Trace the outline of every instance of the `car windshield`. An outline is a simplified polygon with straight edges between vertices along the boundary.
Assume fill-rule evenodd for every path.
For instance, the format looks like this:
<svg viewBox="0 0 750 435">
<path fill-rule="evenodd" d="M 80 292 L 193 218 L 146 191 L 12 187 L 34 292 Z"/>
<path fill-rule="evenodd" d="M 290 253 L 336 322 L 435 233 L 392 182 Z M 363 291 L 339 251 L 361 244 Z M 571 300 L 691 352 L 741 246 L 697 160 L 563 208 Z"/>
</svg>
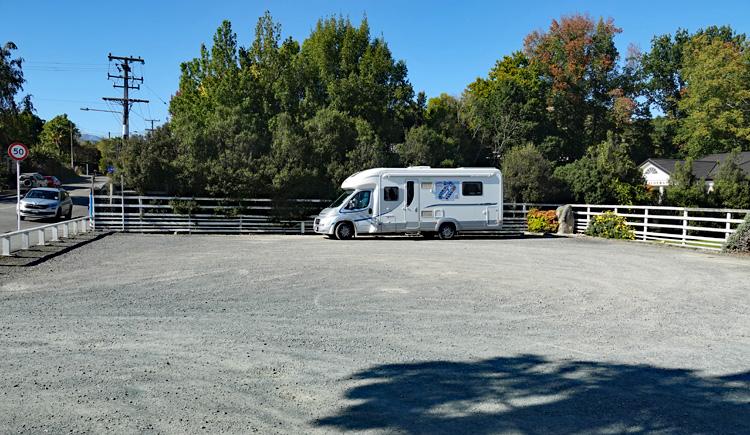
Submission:
<svg viewBox="0 0 750 435">
<path fill-rule="evenodd" d="M 53 191 L 35 190 L 31 190 L 26 196 L 26 198 L 34 198 L 52 200 L 58 200 L 58 193 Z"/>
<path fill-rule="evenodd" d="M 334 201 L 329 206 L 329 208 L 335 208 L 341 206 L 344 202 L 353 192 L 353 190 L 349 189 L 351 190 L 346 190 Z"/>
</svg>

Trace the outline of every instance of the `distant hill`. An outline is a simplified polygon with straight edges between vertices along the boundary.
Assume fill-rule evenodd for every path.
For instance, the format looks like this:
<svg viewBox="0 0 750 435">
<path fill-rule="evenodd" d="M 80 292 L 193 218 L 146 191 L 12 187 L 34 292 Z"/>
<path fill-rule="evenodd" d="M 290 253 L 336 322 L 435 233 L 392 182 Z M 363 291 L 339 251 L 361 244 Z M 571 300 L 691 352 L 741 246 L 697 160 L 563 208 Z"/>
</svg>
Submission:
<svg viewBox="0 0 750 435">
<path fill-rule="evenodd" d="M 99 141 L 103 138 L 92 134 L 82 133 L 80 136 L 80 140 L 84 142 L 92 142 L 94 143 Z"/>
</svg>

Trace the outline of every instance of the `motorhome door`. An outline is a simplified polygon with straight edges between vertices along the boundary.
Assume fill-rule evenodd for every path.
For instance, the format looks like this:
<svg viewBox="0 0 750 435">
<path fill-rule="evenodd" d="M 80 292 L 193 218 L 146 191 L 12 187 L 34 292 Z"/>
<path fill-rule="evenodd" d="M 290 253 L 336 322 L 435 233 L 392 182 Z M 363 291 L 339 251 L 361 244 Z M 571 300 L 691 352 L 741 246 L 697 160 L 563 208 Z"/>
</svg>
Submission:
<svg viewBox="0 0 750 435">
<path fill-rule="evenodd" d="M 419 203 L 420 205 L 419 196 L 419 183 L 415 180 L 407 180 L 405 188 L 406 192 L 406 196 L 404 206 L 404 214 L 405 228 L 407 231 L 412 230 L 418 230 L 420 226 Z"/>
</svg>

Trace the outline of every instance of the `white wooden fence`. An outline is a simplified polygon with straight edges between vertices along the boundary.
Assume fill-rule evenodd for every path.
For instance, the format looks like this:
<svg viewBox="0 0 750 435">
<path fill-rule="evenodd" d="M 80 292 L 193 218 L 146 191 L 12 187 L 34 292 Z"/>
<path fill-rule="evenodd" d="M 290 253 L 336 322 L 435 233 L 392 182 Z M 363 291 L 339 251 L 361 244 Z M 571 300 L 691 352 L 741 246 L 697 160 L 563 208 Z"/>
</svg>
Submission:
<svg viewBox="0 0 750 435">
<path fill-rule="evenodd" d="M 637 240 L 648 241 L 657 241 L 682 246 L 715 250 L 720 250 L 724 242 L 750 212 L 750 210 L 732 209 L 692 208 L 671 207 L 576 204 L 572 205 L 575 215 L 576 232 L 584 233 L 593 217 L 601 214 L 606 211 L 611 211 L 626 218 L 626 223 L 633 228 Z"/>
<path fill-rule="evenodd" d="M 150 233 L 178 232 L 187 233 L 216 233 L 233 234 L 266 233 L 305 234 L 312 232 L 314 215 L 327 205 L 331 200 L 307 199 L 299 199 L 276 202 L 269 199 L 231 199 L 147 196 L 116 196 L 98 195 L 93 198 L 95 206 L 93 212 L 96 230 Z M 555 204 L 527 204 L 505 203 L 504 208 L 504 219 L 501 231 L 506 232 L 518 233 L 526 231 L 526 215 L 529 209 L 534 208 L 546 209 L 555 208 Z"/>
</svg>

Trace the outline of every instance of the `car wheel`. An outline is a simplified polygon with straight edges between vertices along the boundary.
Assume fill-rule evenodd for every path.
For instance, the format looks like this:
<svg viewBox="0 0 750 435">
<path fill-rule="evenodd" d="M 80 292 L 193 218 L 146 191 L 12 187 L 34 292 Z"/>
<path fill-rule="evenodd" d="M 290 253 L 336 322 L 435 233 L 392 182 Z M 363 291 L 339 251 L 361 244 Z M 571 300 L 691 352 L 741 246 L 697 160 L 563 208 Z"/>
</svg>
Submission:
<svg viewBox="0 0 750 435">
<path fill-rule="evenodd" d="M 66 215 L 66 219 L 68 219 L 68 220 L 72 218 L 72 205 L 68 210 L 67 214 Z"/>
<path fill-rule="evenodd" d="M 439 226 L 438 233 L 440 239 L 445 240 L 452 239 L 456 233 L 456 229 L 454 224 L 450 223 L 444 223 Z"/>
<path fill-rule="evenodd" d="M 60 208 L 58 208 L 55 214 L 55 219 L 58 220 L 62 220 L 62 209 Z"/>
<path fill-rule="evenodd" d="M 346 240 L 351 239 L 354 235 L 354 228 L 350 223 L 346 222 L 342 222 L 336 225 L 335 231 L 335 235 L 338 240 Z"/>
</svg>

